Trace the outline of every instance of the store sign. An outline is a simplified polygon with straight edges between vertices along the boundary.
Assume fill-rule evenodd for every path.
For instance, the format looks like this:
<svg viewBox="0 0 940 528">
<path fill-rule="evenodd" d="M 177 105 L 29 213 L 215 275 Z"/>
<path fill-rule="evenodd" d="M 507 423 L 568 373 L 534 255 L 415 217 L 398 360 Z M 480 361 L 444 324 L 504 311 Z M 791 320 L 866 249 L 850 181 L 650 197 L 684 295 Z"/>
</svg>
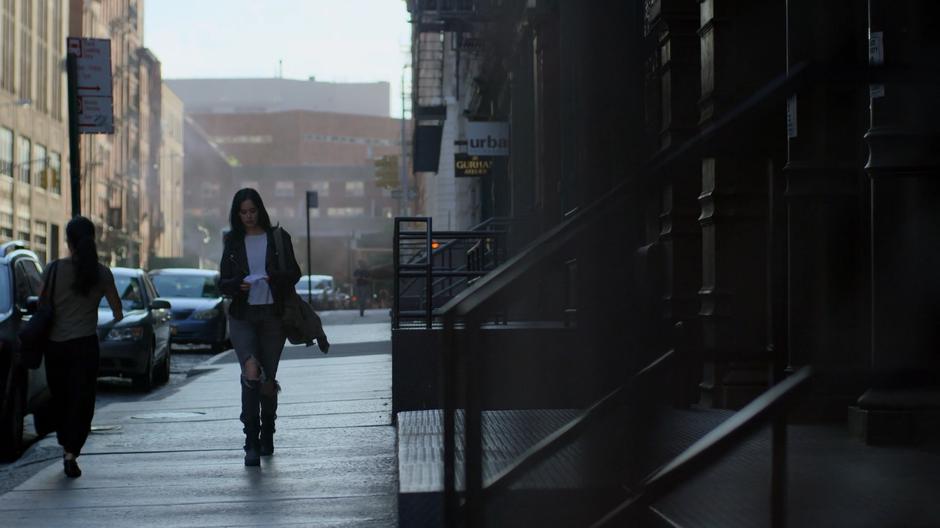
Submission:
<svg viewBox="0 0 940 528">
<path fill-rule="evenodd" d="M 466 131 L 467 153 L 473 156 L 498 156 L 502 157 L 509 156 L 510 140 L 508 122 L 499 122 L 477 121 L 478 122 L 467 122 Z"/>
<path fill-rule="evenodd" d="M 487 176 L 492 174 L 496 161 L 493 157 L 485 156 L 475 156 L 459 153 L 455 155 L 455 177 L 476 177 Z"/>
</svg>

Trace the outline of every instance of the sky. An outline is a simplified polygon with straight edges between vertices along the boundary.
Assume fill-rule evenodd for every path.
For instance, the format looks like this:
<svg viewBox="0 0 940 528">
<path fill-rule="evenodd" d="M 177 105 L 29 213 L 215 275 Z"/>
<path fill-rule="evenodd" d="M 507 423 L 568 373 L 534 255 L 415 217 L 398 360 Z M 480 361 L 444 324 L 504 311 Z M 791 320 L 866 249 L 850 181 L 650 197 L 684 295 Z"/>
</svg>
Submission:
<svg viewBox="0 0 940 528">
<path fill-rule="evenodd" d="M 388 81 L 391 86 L 391 113 L 397 118 L 401 112 L 401 83 L 403 66 L 410 63 L 410 28 L 405 1 L 399 0 L 146 0 L 144 17 L 144 43 L 161 61 L 163 78 L 276 77 L 282 60 L 282 77 L 289 79 L 307 79 L 313 75 L 318 81 L 352 82 Z M 406 73 L 406 93 L 410 84 L 410 69 Z"/>
</svg>

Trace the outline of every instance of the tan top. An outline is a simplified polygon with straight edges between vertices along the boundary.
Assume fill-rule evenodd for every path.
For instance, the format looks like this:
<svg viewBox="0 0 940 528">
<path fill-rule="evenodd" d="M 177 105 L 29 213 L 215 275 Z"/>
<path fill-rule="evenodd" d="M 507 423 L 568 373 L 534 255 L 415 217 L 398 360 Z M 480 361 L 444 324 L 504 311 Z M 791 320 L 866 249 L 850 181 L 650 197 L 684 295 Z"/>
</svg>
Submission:
<svg viewBox="0 0 940 528">
<path fill-rule="evenodd" d="M 106 285 L 113 284 L 114 279 L 110 269 L 99 263 L 99 279 L 86 296 L 82 296 L 72 288 L 75 270 L 72 261 L 69 257 L 57 260 L 53 305 L 54 313 L 50 341 L 61 342 L 97 334 L 98 306 L 106 291 Z M 52 267 L 51 263 L 46 269 L 47 273 Z"/>
</svg>

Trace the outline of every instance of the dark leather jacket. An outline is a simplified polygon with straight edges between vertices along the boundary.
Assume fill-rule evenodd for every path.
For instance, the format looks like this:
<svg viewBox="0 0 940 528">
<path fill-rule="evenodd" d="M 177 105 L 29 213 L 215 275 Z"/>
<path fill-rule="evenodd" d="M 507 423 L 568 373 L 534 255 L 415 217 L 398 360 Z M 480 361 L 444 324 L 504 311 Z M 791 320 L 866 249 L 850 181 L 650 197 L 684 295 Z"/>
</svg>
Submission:
<svg viewBox="0 0 940 528">
<path fill-rule="evenodd" d="M 232 299 L 229 309 L 229 315 L 236 319 L 243 319 L 247 305 L 248 292 L 241 291 L 240 286 L 249 272 L 248 260 L 244 237 L 229 233 L 224 239 L 224 249 L 220 265 L 220 288 L 223 294 Z M 289 234 L 282 229 L 284 235 L 285 269 L 280 269 L 278 252 L 274 236 L 275 230 L 270 228 L 267 233 L 266 270 L 269 280 L 275 311 L 279 315 L 283 313 L 285 296 L 293 291 L 301 275 L 301 271 L 295 257 Z"/>
</svg>

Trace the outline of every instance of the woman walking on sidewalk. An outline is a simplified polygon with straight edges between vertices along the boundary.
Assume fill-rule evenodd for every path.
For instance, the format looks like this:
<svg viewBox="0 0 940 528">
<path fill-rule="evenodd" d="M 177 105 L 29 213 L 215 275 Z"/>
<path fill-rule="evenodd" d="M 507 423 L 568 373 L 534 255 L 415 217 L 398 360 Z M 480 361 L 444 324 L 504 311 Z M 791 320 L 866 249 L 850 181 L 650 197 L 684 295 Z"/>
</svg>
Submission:
<svg viewBox="0 0 940 528">
<path fill-rule="evenodd" d="M 58 286 L 53 288 L 52 298 L 43 302 L 52 302 L 54 316 L 45 357 L 46 377 L 51 394 L 58 442 L 64 449 L 63 461 L 65 474 L 72 479 L 82 475 L 76 460 L 89 434 L 96 401 L 96 385 L 99 363 L 99 343 L 97 334 L 98 306 L 102 298 L 106 296 L 115 321 L 123 319 L 122 305 L 110 269 L 99 263 L 95 239 L 95 226 L 89 219 L 80 216 L 73 218 L 66 226 L 66 239 L 70 256 L 51 263 L 46 269 L 43 284 L 48 284 L 52 273 Z"/>
<path fill-rule="evenodd" d="M 260 456 L 273 455 L 273 442 L 279 386 L 276 380 L 278 364 L 286 339 L 286 333 L 281 321 L 286 297 L 294 292 L 294 288 L 301 275 L 288 234 L 282 229 L 274 229 L 259 193 L 255 189 L 246 188 L 238 191 L 233 198 L 229 217 L 230 231 L 224 239 L 224 250 L 220 267 L 220 287 L 224 294 L 232 298 L 228 314 L 231 340 L 241 367 L 241 419 L 246 437 L 245 446 L 245 466 L 260 466 Z M 283 236 L 284 269 L 280 269 L 276 236 Z"/>
</svg>

